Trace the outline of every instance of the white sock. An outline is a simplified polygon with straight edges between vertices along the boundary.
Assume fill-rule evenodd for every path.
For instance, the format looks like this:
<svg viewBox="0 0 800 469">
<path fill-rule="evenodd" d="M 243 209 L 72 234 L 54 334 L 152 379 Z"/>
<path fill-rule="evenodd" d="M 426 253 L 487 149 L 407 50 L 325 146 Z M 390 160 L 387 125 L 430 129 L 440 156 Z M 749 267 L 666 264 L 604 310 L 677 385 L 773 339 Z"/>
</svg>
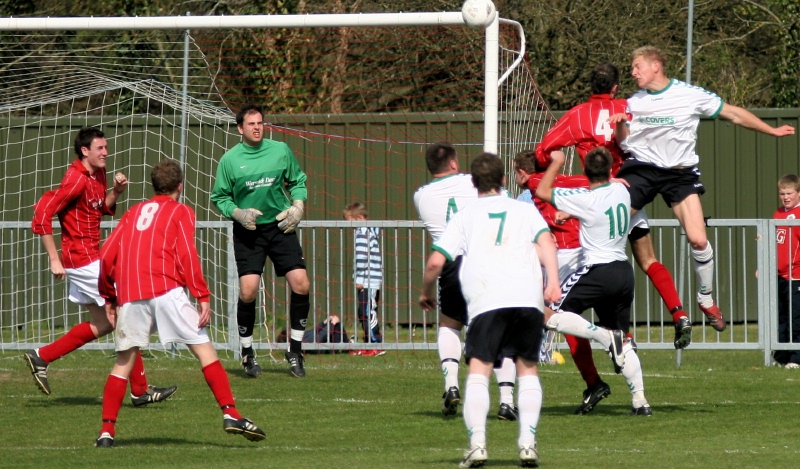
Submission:
<svg viewBox="0 0 800 469">
<path fill-rule="evenodd" d="M 505 357 L 501 363 L 501 367 L 494 369 L 494 373 L 499 386 L 500 403 L 513 406 L 514 402 L 514 384 L 516 380 L 516 366 L 512 359 Z"/>
<path fill-rule="evenodd" d="M 304 334 L 304 330 L 291 329 L 290 332 L 290 336 L 291 340 L 302 342 Z"/>
<path fill-rule="evenodd" d="M 468 374 L 465 384 L 465 393 L 463 409 L 463 416 L 470 440 L 470 448 L 478 445 L 486 447 L 486 421 L 490 406 L 489 378 L 479 374 Z"/>
<path fill-rule="evenodd" d="M 518 401 L 520 431 L 518 441 L 519 446 L 531 445 L 535 444 L 537 427 L 539 422 L 543 399 L 543 392 L 540 381 L 538 376 L 532 375 L 519 378 Z"/>
<path fill-rule="evenodd" d="M 691 249 L 691 256 L 692 254 L 694 268 L 699 286 L 699 295 L 709 295 L 713 290 L 714 268 L 713 250 L 709 241 L 705 249 L 699 250 Z M 711 306 L 709 305 L 702 305 L 705 307 Z"/>
<path fill-rule="evenodd" d="M 437 341 L 438 349 L 444 381 L 444 389 L 446 393 L 452 387 L 459 387 L 458 374 L 462 350 L 460 331 L 450 328 L 441 326 L 438 328 Z"/>
<path fill-rule="evenodd" d="M 632 404 L 635 409 L 647 403 L 644 397 L 644 391 L 643 374 L 640 361 L 637 354 L 633 349 L 629 341 L 623 346 L 623 352 L 625 356 L 625 360 L 622 370 L 622 374 L 625 379 L 632 394 Z"/>
<path fill-rule="evenodd" d="M 251 348 L 252 346 L 253 338 L 252 336 L 246 337 L 239 336 L 239 340 L 241 348 Z"/>
<path fill-rule="evenodd" d="M 594 325 L 576 313 L 562 311 L 553 314 L 547 322 L 546 327 L 563 334 L 573 335 L 573 336 L 597 341 L 607 350 L 611 344 L 611 338 L 608 330 Z"/>
</svg>

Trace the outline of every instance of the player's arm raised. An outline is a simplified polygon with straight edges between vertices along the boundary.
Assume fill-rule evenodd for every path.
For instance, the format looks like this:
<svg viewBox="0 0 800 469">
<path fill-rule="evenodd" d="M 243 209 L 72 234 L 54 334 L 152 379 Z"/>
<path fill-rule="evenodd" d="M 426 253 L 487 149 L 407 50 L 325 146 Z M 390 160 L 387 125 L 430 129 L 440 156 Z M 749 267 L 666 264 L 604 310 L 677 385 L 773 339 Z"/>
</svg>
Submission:
<svg viewBox="0 0 800 469">
<path fill-rule="evenodd" d="M 737 125 L 772 136 L 779 137 L 787 136 L 795 134 L 795 129 L 789 125 L 785 125 L 778 127 L 773 127 L 764 122 L 752 113 L 743 108 L 724 103 L 719 115 L 724 119 L 728 120 Z"/>
<path fill-rule="evenodd" d="M 546 170 L 536 190 L 535 196 L 547 202 L 552 203 L 552 192 L 557 175 L 565 163 L 565 154 L 561 151 L 553 151 L 551 153 L 552 163 Z"/>
<path fill-rule="evenodd" d="M 107 193 L 105 200 L 106 206 L 109 210 L 116 205 L 116 203 L 119 197 L 126 188 L 128 183 L 127 177 L 121 172 L 117 172 L 114 177 L 112 190 Z"/>
</svg>

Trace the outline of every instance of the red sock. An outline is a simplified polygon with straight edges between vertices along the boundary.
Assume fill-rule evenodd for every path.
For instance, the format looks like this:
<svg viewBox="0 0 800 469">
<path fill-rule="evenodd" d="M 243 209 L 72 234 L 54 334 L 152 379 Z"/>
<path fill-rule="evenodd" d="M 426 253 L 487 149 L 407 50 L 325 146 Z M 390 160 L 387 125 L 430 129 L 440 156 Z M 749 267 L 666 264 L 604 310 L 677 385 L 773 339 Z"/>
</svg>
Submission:
<svg viewBox="0 0 800 469">
<path fill-rule="evenodd" d="M 138 350 L 134 363 L 134 365 L 129 378 L 130 382 L 131 393 L 135 396 L 143 396 L 147 391 L 147 381 L 142 358 L 141 350 Z"/>
<path fill-rule="evenodd" d="M 202 369 L 206 381 L 224 414 L 226 414 L 236 419 L 241 419 L 242 417 L 237 410 L 235 406 L 235 402 L 229 382 L 227 374 L 219 360 L 217 360 Z"/>
<path fill-rule="evenodd" d="M 682 310 L 682 305 L 672 276 L 667 268 L 662 264 L 658 262 L 653 262 L 646 272 L 651 282 L 659 293 L 667 309 L 671 312 L 677 308 Z M 678 316 L 686 315 L 684 314 Z"/>
<path fill-rule="evenodd" d="M 115 425 L 125 394 L 127 387 L 127 380 L 115 375 L 109 375 L 106 382 L 103 393 L 102 408 L 102 422 L 101 433 L 108 432 L 112 437 L 115 436 Z"/>
<path fill-rule="evenodd" d="M 84 322 L 73 327 L 63 336 L 50 344 L 38 349 L 39 358 L 42 358 L 45 362 L 50 363 L 58 359 L 83 346 L 83 345 L 96 339 L 89 322 Z"/>
<path fill-rule="evenodd" d="M 593 358 L 591 344 L 588 339 L 579 338 L 569 335 L 564 335 L 569 346 L 572 357 L 582 377 L 589 387 L 594 386 L 600 379 L 600 377 L 594 363 Z"/>
</svg>

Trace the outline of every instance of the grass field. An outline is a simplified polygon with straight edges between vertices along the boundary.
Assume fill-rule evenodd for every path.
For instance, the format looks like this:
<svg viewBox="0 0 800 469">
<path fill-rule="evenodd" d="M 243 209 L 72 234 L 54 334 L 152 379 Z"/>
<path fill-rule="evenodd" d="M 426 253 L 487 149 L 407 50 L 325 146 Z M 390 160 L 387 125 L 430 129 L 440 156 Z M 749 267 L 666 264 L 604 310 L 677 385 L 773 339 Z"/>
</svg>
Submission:
<svg viewBox="0 0 800 469">
<path fill-rule="evenodd" d="M 436 352 L 394 352 L 371 358 L 338 354 L 307 357 L 308 378 L 292 379 L 280 352 L 273 355 L 282 361 L 271 362 L 265 352 L 260 355 L 264 373 L 257 379 L 247 379 L 234 359 L 224 359 L 240 411 L 268 432 L 266 441 L 255 443 L 222 432 L 220 412 L 193 359 L 160 357 L 146 360 L 149 382 L 159 385 L 177 384 L 180 390 L 170 401 L 136 409 L 126 400 L 118 420 L 116 447 L 107 451 L 92 447 L 99 429 L 102 388 L 113 360 L 106 352 L 78 352 L 50 366 L 51 397 L 39 393 L 18 351 L 0 352 L 0 468 L 192 468 L 313 468 L 456 467 L 468 440 L 462 417 L 444 419 L 440 412 L 442 385 Z M 681 369 L 675 368 L 675 352 L 640 351 L 648 397 L 655 413 L 651 418 L 629 417 L 630 396 L 621 376 L 610 374 L 611 364 L 600 352 L 595 352 L 599 370 L 614 392 L 588 416 L 573 416 L 584 386 L 569 357 L 565 366 L 543 366 L 540 373 L 546 399 L 537 436 L 543 468 L 559 468 L 780 468 L 797 467 L 800 453 L 800 370 L 762 367 L 762 352 L 699 351 L 685 350 Z M 497 407 L 496 386 L 492 386 L 493 409 L 488 426 L 488 467 L 515 467 L 517 424 L 494 419 Z"/>
</svg>

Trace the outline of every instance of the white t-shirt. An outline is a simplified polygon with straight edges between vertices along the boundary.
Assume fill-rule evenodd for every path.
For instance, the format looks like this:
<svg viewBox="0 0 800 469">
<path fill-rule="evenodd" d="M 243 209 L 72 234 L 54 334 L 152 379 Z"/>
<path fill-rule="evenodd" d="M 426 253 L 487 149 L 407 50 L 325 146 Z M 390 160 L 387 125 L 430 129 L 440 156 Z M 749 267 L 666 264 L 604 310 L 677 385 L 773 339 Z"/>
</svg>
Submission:
<svg viewBox="0 0 800 469">
<path fill-rule="evenodd" d="M 478 198 L 478 193 L 472 182 L 471 174 L 455 174 L 433 180 L 416 191 L 413 198 L 415 206 L 421 220 L 430 234 L 434 243 L 440 238 L 449 220 L 459 211 Z"/>
<path fill-rule="evenodd" d="M 542 271 L 534 244 L 540 235 L 550 236 L 548 226 L 534 205 L 509 198 L 503 195 L 489 195 L 479 198 L 460 211 L 453 217 L 442 235 L 433 247 L 451 260 L 463 254 L 461 269 L 459 276 L 467 305 L 470 323 L 477 315 L 485 312 L 510 307 L 534 307 L 542 311 L 544 307 Z"/>
<path fill-rule="evenodd" d="M 721 111 L 724 103 L 718 95 L 672 78 L 668 87 L 654 93 L 642 88 L 627 100 L 627 111 L 632 117 L 629 123 L 630 135 L 620 145 L 623 150 L 631 153 L 636 160 L 666 168 L 695 166 L 700 159 L 695 151 L 698 125 L 701 116 L 716 118 Z"/>
<path fill-rule="evenodd" d="M 631 200 L 627 189 L 620 183 L 610 183 L 591 189 L 579 189 L 553 188 L 552 203 L 559 210 L 566 212 L 580 220 L 580 241 L 583 251 L 583 265 L 593 265 L 604 264 L 619 260 L 627 261 L 626 245 L 630 222 Z"/>
</svg>

